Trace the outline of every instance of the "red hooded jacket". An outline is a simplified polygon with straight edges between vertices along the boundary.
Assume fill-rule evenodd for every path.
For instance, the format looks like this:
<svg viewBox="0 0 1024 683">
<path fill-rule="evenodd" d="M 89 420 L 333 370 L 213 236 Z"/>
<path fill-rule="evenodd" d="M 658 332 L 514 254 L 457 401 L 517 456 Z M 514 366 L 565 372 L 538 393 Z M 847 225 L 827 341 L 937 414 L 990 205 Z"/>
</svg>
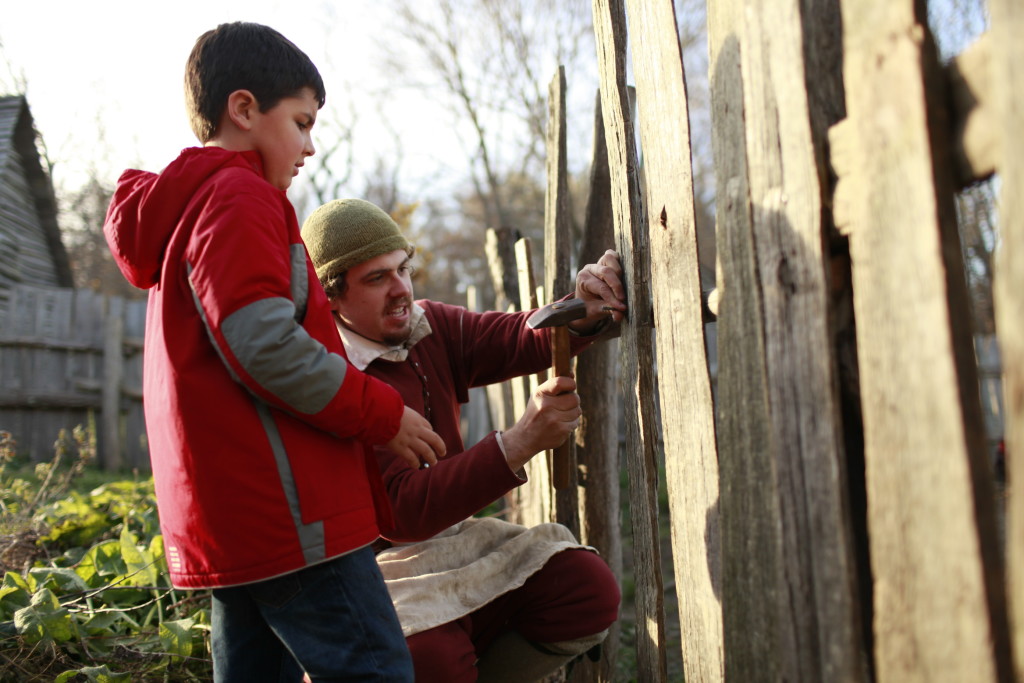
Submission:
<svg viewBox="0 0 1024 683">
<path fill-rule="evenodd" d="M 388 442 L 397 433 L 404 404 L 395 390 L 348 365 L 324 294 L 301 240 L 295 212 L 284 192 L 264 181 L 259 155 L 212 148 L 188 148 L 159 175 L 130 169 L 121 176 L 104 225 L 107 242 L 122 272 L 133 285 L 150 290 L 146 326 L 143 384 L 147 434 L 167 559 L 174 586 L 184 588 L 220 587 L 254 582 L 290 572 L 369 544 L 379 535 L 374 502 L 389 515 L 369 445 Z"/>
</svg>

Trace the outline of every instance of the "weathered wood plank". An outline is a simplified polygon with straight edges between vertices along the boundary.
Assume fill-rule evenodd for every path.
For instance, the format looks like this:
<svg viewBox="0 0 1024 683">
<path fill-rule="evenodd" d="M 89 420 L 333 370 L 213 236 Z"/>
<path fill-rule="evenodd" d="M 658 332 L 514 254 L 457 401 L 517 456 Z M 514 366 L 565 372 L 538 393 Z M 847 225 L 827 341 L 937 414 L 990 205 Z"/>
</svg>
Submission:
<svg viewBox="0 0 1024 683">
<path fill-rule="evenodd" d="M 489 228 L 486 233 L 485 249 L 495 293 L 494 310 L 505 310 L 510 306 L 517 306 L 520 298 L 516 273 L 516 265 L 514 245 L 518 237 L 511 228 L 502 226 L 495 228 Z"/>
<path fill-rule="evenodd" d="M 59 409 L 99 409 L 102 404 L 98 393 L 39 391 L 28 392 L 22 391 L 10 391 L 6 389 L 0 399 L 0 409 L 12 410 L 17 409 L 36 408 L 42 411 L 47 411 Z M 58 435 L 56 431 L 47 437 L 50 441 Z"/>
<path fill-rule="evenodd" d="M 112 455 L 121 465 L 149 469 L 141 402 L 142 364 L 141 343 L 146 301 L 121 301 L 124 318 L 120 330 L 111 326 L 105 339 L 103 333 L 108 320 L 108 298 L 90 290 L 61 289 L 21 285 L 13 289 L 14 306 L 5 313 L 0 351 L 0 403 L 2 428 L 14 431 L 20 450 L 37 462 L 53 456 L 53 443 L 61 430 L 89 423 L 99 409 L 99 417 L 95 420 L 102 454 L 101 465 L 109 466 L 106 449 L 111 431 L 117 438 Z M 122 367 L 121 380 L 106 382 L 116 373 L 103 369 L 106 361 L 117 363 Z M 133 336 L 124 336 L 128 328 Z"/>
<path fill-rule="evenodd" d="M 1014 490 L 1008 499 L 1006 546 L 1008 586 L 1013 647 L 1018 681 L 1024 681 L 1024 490 L 1020 484 L 1024 479 L 1024 266 L 1024 170 L 1024 141 L 1021 136 L 1024 126 L 1024 34 L 1024 5 L 1018 0 L 989 0 L 992 23 L 992 77 L 996 128 L 999 132 L 1001 155 L 997 163 L 1001 186 L 999 217 L 1000 248 L 997 253 L 995 285 L 997 328 L 1002 359 L 1006 418 L 1007 470 Z"/>
<path fill-rule="evenodd" d="M 649 281 L 649 240 L 640 192 L 635 143 L 628 91 L 625 82 L 626 21 L 623 0 L 593 0 L 593 11 L 600 77 L 602 110 L 608 150 L 616 245 L 622 263 L 629 307 L 628 321 L 623 324 L 620 345 L 621 380 L 624 397 L 627 464 L 636 586 L 637 676 L 642 681 L 661 681 L 667 678 L 663 582 L 661 573 L 657 499 L 658 464 L 653 339 L 653 314 Z"/>
<path fill-rule="evenodd" d="M 516 281 L 515 274 L 514 241 L 510 230 L 502 230 L 488 229 L 486 234 L 485 251 L 487 255 L 492 284 L 495 290 L 494 310 L 506 310 L 513 302 L 508 300 L 506 292 L 511 289 Z M 507 429 L 514 424 L 516 417 L 513 412 L 511 384 L 507 383 L 491 385 L 487 388 L 488 398 L 488 406 L 491 416 L 491 422 L 495 430 Z M 518 287 L 516 283 L 514 293 L 518 302 Z"/>
<path fill-rule="evenodd" d="M 105 331 L 104 324 L 107 308 L 107 297 L 97 292 L 87 289 L 74 289 L 70 313 L 70 325 L 75 338 L 91 340 L 97 347 L 102 348 L 105 343 Z M 144 302 L 135 302 L 142 305 L 141 310 L 144 316 L 145 306 Z M 138 331 L 141 338 L 144 334 L 144 327 Z M 124 301 L 122 312 L 127 308 L 128 302 Z"/>
<path fill-rule="evenodd" d="M 860 680 L 864 677 L 845 486 L 842 435 L 831 346 L 821 198 L 826 189 L 823 138 L 841 92 L 837 63 L 830 70 L 829 51 L 816 48 L 837 43 L 838 9 L 833 1 L 802 11 L 798 3 L 784 0 L 761 3 L 708 2 L 715 154 L 719 202 L 719 446 L 722 486 L 725 671 L 734 680 Z"/>
<path fill-rule="evenodd" d="M 865 0 L 842 4 L 844 64 L 848 119 L 832 133 L 837 145 L 844 148 L 849 171 L 840 175 L 837 200 L 842 196 L 852 259 L 864 425 L 867 492 L 874 591 L 875 656 L 877 681 L 1009 681 L 1012 677 L 1003 589 L 976 371 L 970 332 L 967 293 L 955 218 L 949 124 L 938 59 L 922 15 L 924 3 L 908 0 Z"/>
<path fill-rule="evenodd" d="M 664 444 L 676 594 L 678 602 L 684 675 L 687 682 L 723 680 L 722 609 L 719 591 L 721 566 L 718 464 L 714 426 L 714 410 L 705 347 L 695 216 L 685 75 L 672 0 L 627 0 L 646 184 L 651 262 L 651 287 L 654 306 L 662 433 Z"/>
<path fill-rule="evenodd" d="M 520 523 L 529 526 L 550 522 L 553 516 L 553 506 L 549 463 L 545 454 L 538 454 L 524 466 L 528 476 L 528 482 L 516 489 L 517 508 Z M 518 290 L 520 294 L 520 310 L 529 310 L 538 306 L 533 265 L 531 240 L 525 237 L 516 241 L 514 248 L 518 278 Z M 512 387 L 514 411 L 517 418 L 524 414 L 528 400 L 538 385 L 538 379 L 535 374 L 509 380 Z"/>
<path fill-rule="evenodd" d="M 618 341 L 607 341 L 594 344 L 577 358 L 576 374 L 583 415 L 575 437 L 579 480 L 580 540 L 598 550 L 622 585 L 622 542 L 619 519 L 620 507 L 619 417 L 621 413 L 621 401 L 615 391 L 618 380 L 618 367 L 613 358 L 618 355 Z M 595 108 L 595 125 L 590 182 L 578 263 L 595 263 L 606 250 L 614 245 L 614 233 L 608 160 L 599 94 Z M 574 668 L 570 680 L 574 683 L 609 683 L 614 680 L 621 627 L 617 621 L 612 626 L 603 646 L 601 660 L 594 664 L 586 658 Z"/>
<path fill-rule="evenodd" d="M 770 422 L 764 332 L 751 213 L 748 192 L 741 62 L 742 2 L 735 0 L 709 0 L 707 6 L 709 34 L 711 113 L 717 201 L 716 216 L 718 319 L 718 437 L 723 555 L 723 590 L 724 668 L 728 681 L 780 680 L 780 638 L 775 624 L 780 595 L 781 538 L 776 530 L 779 514 L 772 454 L 776 449 Z"/>
<path fill-rule="evenodd" d="M 104 352 L 101 396 L 102 400 L 99 441 L 100 457 L 105 469 L 113 471 L 121 470 L 124 466 L 124 455 L 121 437 L 121 390 L 124 363 L 122 343 L 124 327 L 123 315 L 124 301 L 122 297 L 112 296 L 108 300 L 105 322 Z"/>
<path fill-rule="evenodd" d="M 560 66 L 549 84 L 548 99 L 548 121 L 546 145 L 546 166 L 547 172 L 544 249 L 544 289 L 547 302 L 553 301 L 574 290 L 575 284 L 571 267 L 571 204 L 568 183 L 566 113 L 566 80 L 564 67 Z M 552 464 L 552 480 L 555 481 L 555 468 L 559 466 L 556 457 L 569 469 L 569 486 L 554 491 L 553 520 L 567 526 L 578 539 L 580 530 L 577 487 L 575 438 L 571 435 L 564 445 L 548 454 Z"/>
<path fill-rule="evenodd" d="M 818 0 L 809 4 L 798 0 L 746 0 L 742 39 L 744 98 L 749 194 L 765 340 L 765 369 L 774 453 L 770 453 L 777 489 L 781 559 L 776 620 L 781 646 L 780 677 L 792 681 L 860 681 L 866 679 L 858 605 L 855 598 L 856 574 L 847 497 L 842 423 L 832 339 L 829 327 L 829 283 L 826 277 L 828 226 L 823 221 L 823 198 L 829 194 L 825 151 L 828 128 L 841 110 L 841 63 L 820 48 L 840 43 L 838 0 Z"/>
</svg>

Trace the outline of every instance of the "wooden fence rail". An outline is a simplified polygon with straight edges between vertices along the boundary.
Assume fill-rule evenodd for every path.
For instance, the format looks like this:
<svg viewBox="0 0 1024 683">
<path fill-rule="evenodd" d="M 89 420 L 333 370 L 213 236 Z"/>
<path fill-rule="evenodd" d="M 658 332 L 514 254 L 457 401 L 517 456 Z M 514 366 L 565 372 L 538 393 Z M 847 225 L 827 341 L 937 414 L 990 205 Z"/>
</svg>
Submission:
<svg viewBox="0 0 1024 683">
<path fill-rule="evenodd" d="M 149 470 L 142 405 L 142 350 L 145 320 L 145 302 L 104 296 L 89 290 L 19 286 L 11 289 L 10 304 L 0 322 L 0 429 L 13 433 L 19 454 L 27 454 L 34 463 L 54 457 L 53 445 L 61 430 L 91 424 L 96 428 L 99 466 L 113 470 L 137 468 Z"/>
</svg>

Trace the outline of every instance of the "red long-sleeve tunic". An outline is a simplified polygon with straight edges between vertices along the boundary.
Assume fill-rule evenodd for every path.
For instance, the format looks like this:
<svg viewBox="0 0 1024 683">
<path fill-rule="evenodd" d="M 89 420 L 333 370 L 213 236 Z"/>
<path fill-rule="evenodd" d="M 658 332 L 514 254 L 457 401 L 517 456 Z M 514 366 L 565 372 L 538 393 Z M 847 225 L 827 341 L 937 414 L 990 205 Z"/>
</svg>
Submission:
<svg viewBox="0 0 1024 683">
<path fill-rule="evenodd" d="M 384 535 L 394 542 L 414 542 L 428 538 L 470 516 L 526 481 L 510 470 L 494 432 L 466 450 L 460 433 L 460 404 L 468 402 L 470 389 L 541 371 L 551 365 L 550 330 L 532 330 L 525 324 L 530 313 L 471 312 L 464 308 L 426 300 L 416 302 L 423 308 L 433 332 L 414 345 L 405 361 L 374 360 L 365 372 L 388 383 L 399 391 L 406 404 L 428 418 L 447 446 L 447 455 L 432 468 L 413 470 L 393 453 L 382 447 L 375 448 L 397 527 Z M 571 337 L 572 353 L 578 353 L 597 337 Z"/>
</svg>

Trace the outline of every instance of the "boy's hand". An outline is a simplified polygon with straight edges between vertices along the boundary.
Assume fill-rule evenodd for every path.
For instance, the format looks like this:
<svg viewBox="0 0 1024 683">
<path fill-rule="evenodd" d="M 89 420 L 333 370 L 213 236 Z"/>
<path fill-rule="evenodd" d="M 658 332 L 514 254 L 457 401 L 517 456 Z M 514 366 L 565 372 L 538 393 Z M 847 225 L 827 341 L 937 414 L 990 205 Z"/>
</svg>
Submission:
<svg viewBox="0 0 1024 683">
<path fill-rule="evenodd" d="M 433 431 L 429 422 L 413 409 L 405 405 L 398 434 L 385 445 L 404 460 L 411 468 L 418 469 L 423 462 L 430 466 L 436 464 L 438 457 L 443 457 L 447 451 L 442 439 Z"/>
</svg>

